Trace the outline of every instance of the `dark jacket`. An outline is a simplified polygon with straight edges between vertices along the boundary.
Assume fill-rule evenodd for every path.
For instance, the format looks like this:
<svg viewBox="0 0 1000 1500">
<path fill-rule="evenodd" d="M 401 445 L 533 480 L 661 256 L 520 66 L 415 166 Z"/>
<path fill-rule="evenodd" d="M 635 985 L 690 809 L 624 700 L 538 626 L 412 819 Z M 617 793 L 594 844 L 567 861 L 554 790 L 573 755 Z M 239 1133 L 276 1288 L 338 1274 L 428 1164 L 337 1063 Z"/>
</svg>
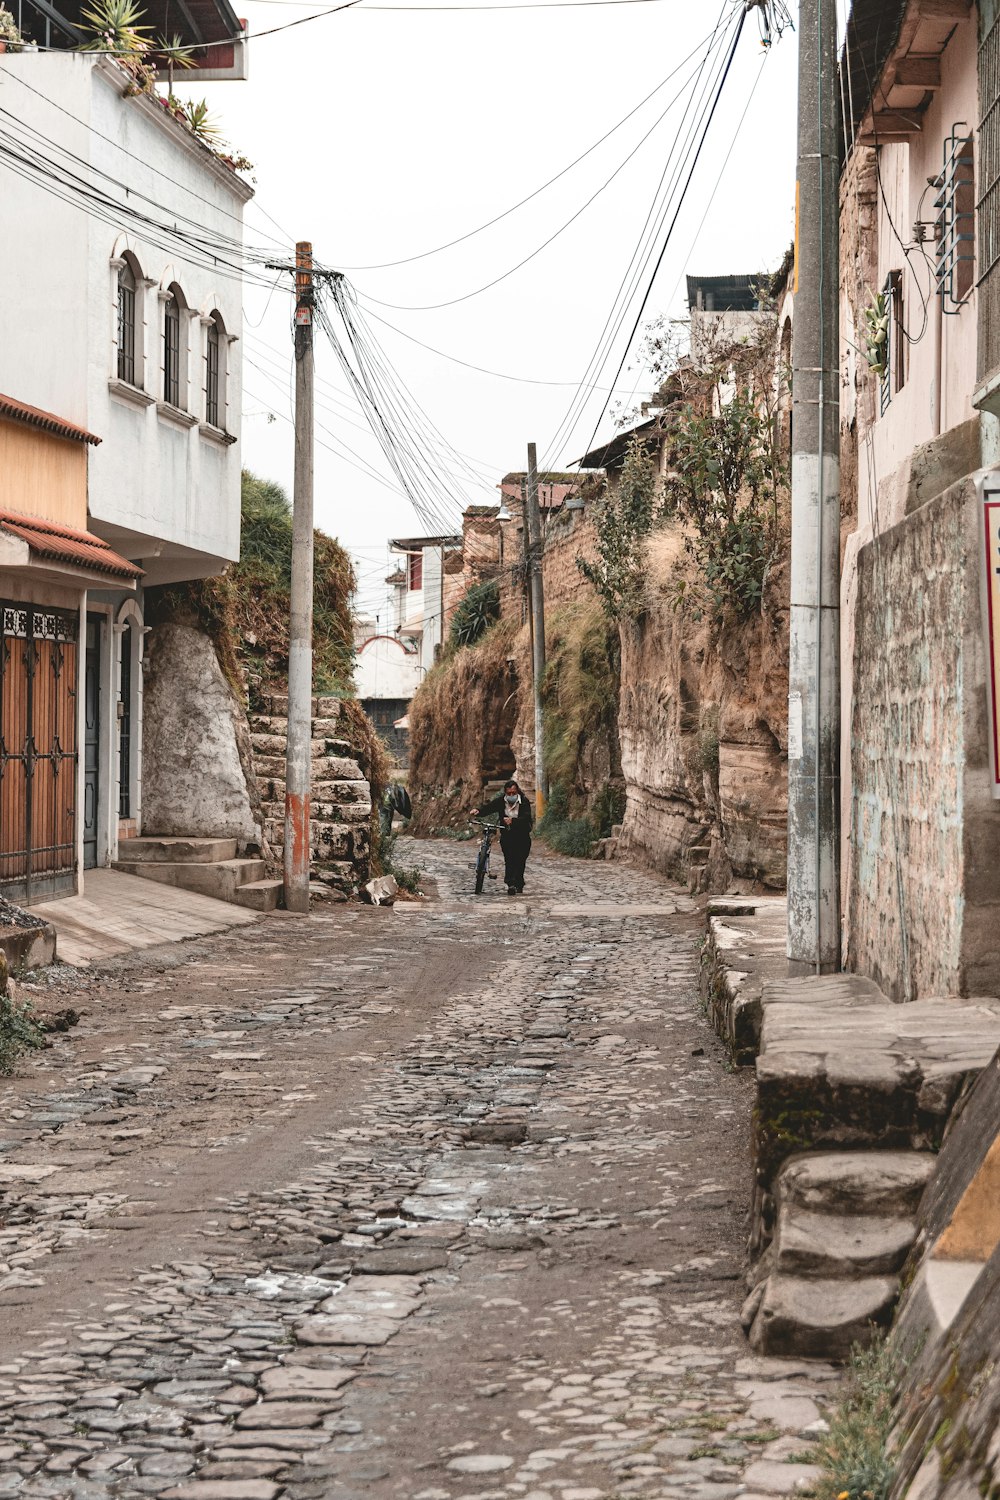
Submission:
<svg viewBox="0 0 1000 1500">
<path fill-rule="evenodd" d="M 480 809 L 480 815 L 487 817 L 495 816 L 500 820 L 502 841 L 529 840 L 533 824 L 533 815 L 530 803 L 522 791 L 519 797 L 519 806 L 518 815 L 509 826 L 502 823 L 505 814 L 503 793 Z"/>
</svg>

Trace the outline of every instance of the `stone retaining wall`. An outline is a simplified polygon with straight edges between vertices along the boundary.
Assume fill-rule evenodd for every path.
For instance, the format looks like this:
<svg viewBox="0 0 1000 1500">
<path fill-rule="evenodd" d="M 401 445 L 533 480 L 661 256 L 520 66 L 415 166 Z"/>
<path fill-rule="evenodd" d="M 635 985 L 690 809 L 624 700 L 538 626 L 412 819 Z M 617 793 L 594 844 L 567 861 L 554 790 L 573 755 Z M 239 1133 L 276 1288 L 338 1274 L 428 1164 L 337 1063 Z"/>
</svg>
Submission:
<svg viewBox="0 0 1000 1500">
<path fill-rule="evenodd" d="M 858 549 L 852 671 L 850 842 L 846 855 L 847 966 L 871 977 L 896 1000 L 927 995 L 996 993 L 1000 983 L 1000 865 L 995 858 L 1000 836 L 1000 808 L 990 794 L 984 647 L 980 598 L 980 506 L 971 476 L 948 489 Z"/>
</svg>

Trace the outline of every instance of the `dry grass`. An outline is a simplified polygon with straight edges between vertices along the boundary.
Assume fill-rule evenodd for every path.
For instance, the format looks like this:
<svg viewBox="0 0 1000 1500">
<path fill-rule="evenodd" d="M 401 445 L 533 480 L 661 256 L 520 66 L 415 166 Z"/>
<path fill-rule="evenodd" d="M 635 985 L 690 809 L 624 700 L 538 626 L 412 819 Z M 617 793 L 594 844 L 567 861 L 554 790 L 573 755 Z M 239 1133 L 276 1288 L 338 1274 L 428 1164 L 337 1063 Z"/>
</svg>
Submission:
<svg viewBox="0 0 1000 1500">
<path fill-rule="evenodd" d="M 517 656 L 517 627 L 508 620 L 491 627 L 475 645 L 453 652 L 427 674 L 410 706 L 410 754 L 409 789 L 415 805 L 414 827 L 424 830 L 449 821 L 475 804 L 496 743 L 508 738 L 516 715 L 516 677 L 509 658 Z"/>
</svg>

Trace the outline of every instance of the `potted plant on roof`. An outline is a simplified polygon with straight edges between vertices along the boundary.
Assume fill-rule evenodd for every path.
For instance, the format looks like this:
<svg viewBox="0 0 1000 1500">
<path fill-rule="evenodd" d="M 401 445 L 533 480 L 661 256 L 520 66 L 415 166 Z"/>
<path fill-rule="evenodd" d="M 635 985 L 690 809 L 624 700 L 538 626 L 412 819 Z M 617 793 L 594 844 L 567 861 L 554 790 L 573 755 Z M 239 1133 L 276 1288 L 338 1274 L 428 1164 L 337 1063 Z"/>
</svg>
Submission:
<svg viewBox="0 0 1000 1500">
<path fill-rule="evenodd" d="M 12 13 L 0 3 L 0 53 L 13 52 L 18 52 L 23 44 L 23 38 Z"/>
<path fill-rule="evenodd" d="M 130 83 L 125 94 L 150 92 L 156 74 L 148 55 L 153 50 L 154 40 L 150 27 L 140 24 L 146 12 L 133 0 L 96 0 L 92 8 L 81 12 L 80 29 L 89 36 L 79 50 L 101 52 L 112 56 L 130 77 Z"/>
</svg>

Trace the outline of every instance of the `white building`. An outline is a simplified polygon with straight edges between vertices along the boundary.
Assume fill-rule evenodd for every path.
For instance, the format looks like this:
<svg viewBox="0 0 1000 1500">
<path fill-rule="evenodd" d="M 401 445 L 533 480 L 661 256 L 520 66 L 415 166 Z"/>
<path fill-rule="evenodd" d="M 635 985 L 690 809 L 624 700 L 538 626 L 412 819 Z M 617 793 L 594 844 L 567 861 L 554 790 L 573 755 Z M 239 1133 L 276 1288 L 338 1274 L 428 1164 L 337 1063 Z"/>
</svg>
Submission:
<svg viewBox="0 0 1000 1500">
<path fill-rule="evenodd" d="M 125 74 L 104 57 L 68 52 L 0 56 L 0 102 L 28 165 L 15 169 L 9 156 L 0 156 L 0 259 L 9 291 L 0 314 L 0 391 L 99 438 L 90 444 L 87 529 L 143 571 L 139 586 L 89 588 L 80 607 L 78 763 L 78 865 L 107 864 L 116 857 L 119 834 L 141 832 L 143 595 L 152 586 L 215 575 L 239 555 L 240 524 L 241 292 L 239 269 L 243 209 L 251 188 L 150 94 L 127 95 Z M 240 27 L 225 0 L 198 7 L 222 31 Z M 14 509 L 48 515 L 37 477 Z M 8 597 L 15 581 L 0 561 L 0 598 Z"/>
<path fill-rule="evenodd" d="M 394 633 L 417 652 L 417 663 L 421 677 L 433 666 L 438 656 L 454 606 L 462 591 L 462 535 L 456 534 L 392 540 L 389 549 L 403 554 L 403 568 L 390 580 L 394 588 Z"/>
</svg>

